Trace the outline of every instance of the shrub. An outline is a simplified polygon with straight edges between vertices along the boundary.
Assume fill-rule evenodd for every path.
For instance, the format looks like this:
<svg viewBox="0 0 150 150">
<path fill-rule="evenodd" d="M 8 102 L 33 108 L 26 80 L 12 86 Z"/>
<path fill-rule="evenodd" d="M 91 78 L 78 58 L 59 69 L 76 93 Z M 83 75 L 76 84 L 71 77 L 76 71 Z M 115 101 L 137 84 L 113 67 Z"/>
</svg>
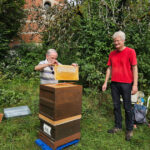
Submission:
<svg viewBox="0 0 150 150">
<path fill-rule="evenodd" d="M 41 60 L 45 59 L 45 50 L 43 50 L 42 46 L 33 44 L 22 44 L 20 45 L 15 47 L 9 51 L 9 53 L 5 56 L 5 60 L 0 63 L 1 64 L 0 67 L 2 71 L 2 74 L 5 74 L 5 77 L 11 79 L 17 75 L 21 75 L 24 78 L 36 77 L 37 73 L 34 70 L 35 65 L 37 65 Z"/>
<path fill-rule="evenodd" d="M 60 61 L 64 63 L 70 63 L 74 61 L 78 63 L 80 67 L 80 82 L 85 86 L 83 87 L 101 88 L 104 81 L 105 71 L 107 66 L 106 65 L 110 51 L 114 49 L 112 42 L 112 34 L 118 30 L 123 30 L 126 34 L 127 38 L 126 45 L 136 50 L 138 58 L 139 76 L 139 86 L 141 90 L 144 90 L 150 83 L 149 79 L 150 77 L 149 71 L 150 65 L 148 60 L 150 51 L 149 46 L 149 38 L 150 33 L 149 22 L 150 17 L 149 12 L 149 4 L 147 0 L 141 1 L 123 1 L 121 0 L 117 1 L 113 0 L 109 1 L 89 0 L 85 0 L 81 5 L 75 6 L 70 5 L 66 4 L 64 8 L 60 9 L 60 7 L 54 7 L 50 10 L 49 15 L 49 27 L 44 34 L 44 47 L 52 47 L 57 49 L 59 53 L 60 57 Z"/>
<path fill-rule="evenodd" d="M 19 93 L 15 91 L 9 89 L 5 90 L 7 89 L 0 89 L 0 106 L 8 106 L 12 105 L 17 104 L 23 99 L 23 94 L 21 93 Z"/>
</svg>

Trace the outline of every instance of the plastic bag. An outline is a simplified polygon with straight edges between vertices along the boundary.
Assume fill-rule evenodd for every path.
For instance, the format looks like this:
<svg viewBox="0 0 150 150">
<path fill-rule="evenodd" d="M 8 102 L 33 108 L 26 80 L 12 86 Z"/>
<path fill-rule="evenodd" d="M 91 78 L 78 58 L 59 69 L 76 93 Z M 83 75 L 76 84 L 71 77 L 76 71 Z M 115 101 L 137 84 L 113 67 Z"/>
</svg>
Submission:
<svg viewBox="0 0 150 150">
<path fill-rule="evenodd" d="M 134 107 L 133 111 L 134 115 L 133 116 L 133 120 L 137 123 L 147 123 L 146 117 L 146 113 L 147 107 L 143 105 L 141 105 L 135 104 Z"/>
</svg>

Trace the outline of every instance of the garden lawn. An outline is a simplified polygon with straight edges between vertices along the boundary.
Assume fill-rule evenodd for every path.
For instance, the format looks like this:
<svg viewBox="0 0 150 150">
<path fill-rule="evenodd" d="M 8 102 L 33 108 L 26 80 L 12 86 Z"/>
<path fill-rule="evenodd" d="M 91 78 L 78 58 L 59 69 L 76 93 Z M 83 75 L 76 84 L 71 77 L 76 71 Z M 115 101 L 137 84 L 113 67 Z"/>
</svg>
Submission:
<svg viewBox="0 0 150 150">
<path fill-rule="evenodd" d="M 92 89 L 91 92 L 87 92 L 83 94 L 82 103 L 82 109 L 81 132 L 81 138 L 79 143 L 69 147 L 65 149 L 70 150 L 134 150 L 150 150 L 150 129 L 146 125 L 142 125 L 138 126 L 138 128 L 134 130 L 134 136 L 130 142 L 125 141 L 125 126 L 123 120 L 123 131 L 113 135 L 107 133 L 107 130 L 113 127 L 113 111 L 111 97 L 109 93 L 92 95 L 94 94 L 86 94 L 88 93 L 92 93 Z M 35 143 L 35 141 L 38 137 L 38 132 L 40 124 L 38 117 L 39 97 L 39 80 L 33 78 L 28 80 L 24 79 L 17 78 L 12 80 L 0 80 L 0 89 L 11 90 L 21 96 L 20 100 L 17 96 L 14 96 L 14 100 L 12 97 L 12 103 L 0 103 L 0 112 L 3 112 L 3 108 L 26 105 L 31 109 L 32 114 L 27 116 L 8 119 L 4 118 L 0 125 L 0 150 L 41 150 Z M 18 102 L 15 101 L 15 98 L 18 98 Z M 124 110 L 123 112 L 122 112 L 124 117 Z M 6 95 L 2 95 L 6 97 Z"/>
</svg>

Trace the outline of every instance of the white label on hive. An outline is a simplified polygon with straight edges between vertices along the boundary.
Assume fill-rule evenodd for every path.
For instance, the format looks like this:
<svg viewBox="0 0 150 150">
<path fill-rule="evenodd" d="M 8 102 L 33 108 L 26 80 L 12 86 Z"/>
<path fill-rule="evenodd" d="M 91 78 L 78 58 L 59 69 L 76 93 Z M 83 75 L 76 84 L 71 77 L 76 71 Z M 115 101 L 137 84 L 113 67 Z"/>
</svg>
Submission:
<svg viewBox="0 0 150 150">
<path fill-rule="evenodd" d="M 51 127 L 44 123 L 43 128 L 44 132 L 51 136 Z"/>
</svg>

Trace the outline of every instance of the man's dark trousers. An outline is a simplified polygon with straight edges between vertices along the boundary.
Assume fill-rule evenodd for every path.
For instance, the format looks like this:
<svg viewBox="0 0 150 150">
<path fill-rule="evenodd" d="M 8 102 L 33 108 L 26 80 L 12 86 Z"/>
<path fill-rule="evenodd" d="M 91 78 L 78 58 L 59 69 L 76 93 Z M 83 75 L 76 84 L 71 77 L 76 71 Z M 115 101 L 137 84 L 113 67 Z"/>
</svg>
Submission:
<svg viewBox="0 0 150 150">
<path fill-rule="evenodd" d="M 125 116 L 126 130 L 130 131 L 133 130 L 133 122 L 132 117 L 133 113 L 132 112 L 131 97 L 132 83 L 127 83 L 115 82 L 111 82 L 111 90 L 112 96 L 114 107 L 115 124 L 115 127 L 120 128 L 122 128 L 122 121 L 121 108 L 121 104 L 120 97 L 121 95 L 123 99 L 123 103 L 125 111 Z"/>
</svg>

